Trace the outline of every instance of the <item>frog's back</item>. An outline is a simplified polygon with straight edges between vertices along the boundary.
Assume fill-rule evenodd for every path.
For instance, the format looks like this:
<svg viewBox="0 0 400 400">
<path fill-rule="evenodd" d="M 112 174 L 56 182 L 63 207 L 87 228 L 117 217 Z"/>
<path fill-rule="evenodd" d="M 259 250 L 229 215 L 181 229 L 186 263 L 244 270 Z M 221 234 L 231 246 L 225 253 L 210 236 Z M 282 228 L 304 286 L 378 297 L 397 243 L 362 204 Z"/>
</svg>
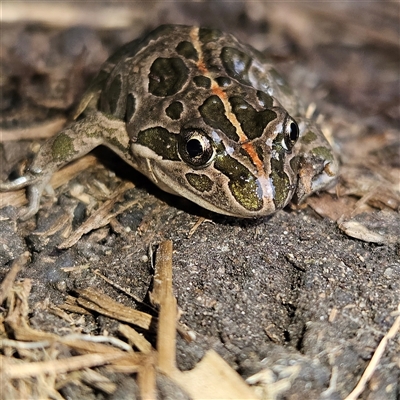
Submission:
<svg viewBox="0 0 400 400">
<path fill-rule="evenodd" d="M 231 95 L 245 97 L 249 87 L 279 99 L 282 104 L 290 106 L 293 101 L 293 95 L 288 89 L 283 80 L 277 79 L 275 70 L 266 63 L 261 54 L 249 46 L 241 43 L 231 35 L 218 30 L 179 25 L 163 25 L 147 35 L 125 45 L 104 63 L 101 70 L 84 96 L 77 109 L 76 116 L 96 109 L 126 122 L 130 136 L 135 136 L 138 126 L 144 129 L 154 124 L 154 115 L 159 115 L 163 126 L 176 131 L 184 118 L 185 110 L 190 110 L 193 117 L 193 109 L 197 109 L 211 95 L 220 95 L 222 90 L 226 92 L 233 81 Z M 217 82 L 221 90 L 211 85 Z M 151 115 L 152 120 L 146 121 L 146 117 Z"/>
</svg>

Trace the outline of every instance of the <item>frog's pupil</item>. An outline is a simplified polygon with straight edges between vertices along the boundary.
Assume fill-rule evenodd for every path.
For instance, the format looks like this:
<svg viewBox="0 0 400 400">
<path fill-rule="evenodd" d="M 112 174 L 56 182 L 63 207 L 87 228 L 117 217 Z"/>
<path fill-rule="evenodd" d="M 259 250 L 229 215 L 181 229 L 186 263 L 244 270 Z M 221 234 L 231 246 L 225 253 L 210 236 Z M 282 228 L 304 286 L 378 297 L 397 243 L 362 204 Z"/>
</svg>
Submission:
<svg viewBox="0 0 400 400">
<path fill-rule="evenodd" d="M 290 138 L 292 141 L 296 141 L 298 139 L 299 135 L 299 131 L 298 127 L 296 123 L 292 122 L 290 125 Z"/>
<path fill-rule="evenodd" d="M 202 143 L 197 139 L 191 139 L 187 142 L 186 146 L 187 152 L 189 155 L 189 156 L 193 158 L 201 156 L 203 154 L 203 150 Z"/>
</svg>

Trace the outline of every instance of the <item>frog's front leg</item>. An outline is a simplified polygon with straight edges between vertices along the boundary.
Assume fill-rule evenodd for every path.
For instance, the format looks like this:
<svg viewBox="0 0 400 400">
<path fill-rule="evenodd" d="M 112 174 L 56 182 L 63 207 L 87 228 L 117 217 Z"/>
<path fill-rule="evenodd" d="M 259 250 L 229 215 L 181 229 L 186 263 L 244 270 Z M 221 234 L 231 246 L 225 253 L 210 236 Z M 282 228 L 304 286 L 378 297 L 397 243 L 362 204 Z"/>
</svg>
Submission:
<svg viewBox="0 0 400 400">
<path fill-rule="evenodd" d="M 66 164 L 88 153 L 97 146 L 103 144 L 114 150 L 119 154 L 129 159 L 129 139 L 126 129 L 125 122 L 105 115 L 99 112 L 96 112 L 76 121 L 61 131 L 54 137 L 45 142 L 42 146 L 24 175 L 13 181 L 0 183 L 0 191 L 8 191 L 28 187 L 27 194 L 29 203 L 27 208 L 20 211 L 19 218 L 25 220 L 37 213 L 43 191 L 54 173 L 60 168 Z"/>
<path fill-rule="evenodd" d="M 298 118 L 297 121 L 299 126 L 300 134 L 297 153 L 298 169 L 298 182 L 296 192 L 293 199 L 296 203 L 300 203 L 306 199 L 309 195 L 322 189 L 327 188 L 333 184 L 338 176 L 339 168 L 338 160 L 329 143 L 317 125 L 312 120 Z"/>
</svg>

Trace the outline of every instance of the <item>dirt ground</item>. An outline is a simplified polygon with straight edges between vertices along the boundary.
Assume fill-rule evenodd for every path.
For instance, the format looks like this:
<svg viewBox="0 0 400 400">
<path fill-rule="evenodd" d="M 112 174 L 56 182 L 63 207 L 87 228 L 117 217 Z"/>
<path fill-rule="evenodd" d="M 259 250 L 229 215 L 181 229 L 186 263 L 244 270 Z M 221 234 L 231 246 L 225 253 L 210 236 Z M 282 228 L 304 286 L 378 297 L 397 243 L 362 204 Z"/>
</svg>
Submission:
<svg viewBox="0 0 400 400">
<path fill-rule="evenodd" d="M 211 347 L 244 378 L 266 370 L 270 399 L 344 399 L 353 390 L 380 342 L 394 322 L 400 299 L 400 69 L 399 2 L 369 2 L 311 3 L 227 2 L 152 2 L 152 11 L 146 3 L 4 3 L 1 42 L 1 118 L 0 177 L 4 182 L 17 163 L 27 159 L 44 139 L 56 133 L 105 58 L 122 44 L 163 23 L 212 26 L 230 32 L 261 51 L 268 52 L 306 102 L 316 107 L 315 114 L 337 151 L 341 162 L 341 176 L 335 189 L 311 197 L 304 206 L 285 209 L 268 218 L 252 221 L 213 215 L 183 199 L 161 192 L 107 149 L 97 149 L 72 179 L 64 178 L 54 193 L 45 195 L 38 215 L 22 223 L 15 219 L 22 200 L 1 195 L 0 226 L 0 278 L 4 279 L 14 259 L 27 250 L 31 258 L 17 279 L 32 279 L 28 319 L 32 328 L 61 335 L 74 332 L 96 335 L 119 336 L 114 319 L 93 312 L 83 315 L 71 313 L 69 320 L 51 311 L 51 306 L 59 306 L 81 289 L 91 288 L 133 308 L 148 312 L 145 305 L 134 300 L 125 290 L 147 305 L 153 274 L 151 251 L 165 238 L 173 241 L 173 285 L 181 315 L 180 320 L 197 336 L 191 343 L 178 336 L 177 359 L 179 369 L 191 370 Z M 398 333 L 387 345 L 373 375 L 359 399 L 400 399 L 400 337 Z M 137 398 L 127 389 L 136 383 L 131 376 L 120 374 L 109 377 L 119 388 L 109 395 L 84 384 L 68 384 L 59 389 L 60 398 L 76 399 Z M 113 195 L 114 200 L 104 214 L 114 216 L 72 241 L 70 236 Z M 207 219 L 191 231 L 201 216 Z M 160 389 L 159 398 L 172 398 Z"/>
</svg>

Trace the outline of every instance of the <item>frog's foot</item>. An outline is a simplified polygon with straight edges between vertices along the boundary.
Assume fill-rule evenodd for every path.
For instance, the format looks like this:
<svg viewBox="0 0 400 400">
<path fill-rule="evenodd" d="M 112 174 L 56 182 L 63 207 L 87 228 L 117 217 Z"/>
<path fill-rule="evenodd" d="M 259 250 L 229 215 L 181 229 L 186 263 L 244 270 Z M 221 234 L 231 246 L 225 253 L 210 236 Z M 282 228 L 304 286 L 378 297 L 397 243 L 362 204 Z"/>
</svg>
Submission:
<svg viewBox="0 0 400 400">
<path fill-rule="evenodd" d="M 6 182 L 1 182 L 0 185 L 0 191 L 2 192 L 7 191 L 11 191 L 21 189 L 35 182 L 35 177 L 30 175 L 24 175 L 12 181 Z"/>
<path fill-rule="evenodd" d="M 339 173 L 339 165 L 338 160 L 331 146 L 316 123 L 308 119 L 300 119 L 299 126 L 301 133 L 299 140 L 300 147 L 298 151 L 299 158 L 298 179 L 297 189 L 293 198 L 294 202 L 299 204 L 305 200 L 311 194 L 330 187 L 334 184 Z"/>
<path fill-rule="evenodd" d="M 323 189 L 327 189 L 335 184 L 338 174 L 338 163 L 336 159 L 329 161 L 321 159 L 317 160 L 314 156 L 312 160 L 305 160 L 300 167 L 299 174 L 299 179 L 296 193 L 293 199 L 295 203 L 300 204 L 310 195 Z"/>
<path fill-rule="evenodd" d="M 312 181 L 311 188 L 311 192 L 316 192 L 322 189 L 329 189 L 336 181 L 338 176 L 339 170 L 338 161 L 335 159 L 325 163 L 321 172 L 317 175 L 316 175 Z"/>
<path fill-rule="evenodd" d="M 21 209 L 18 214 L 18 219 L 22 220 L 26 220 L 35 214 L 39 211 L 40 199 L 42 194 L 51 177 L 51 174 L 42 174 L 38 175 L 31 172 L 27 172 L 26 174 L 12 181 L 0 183 L 0 191 L 9 191 L 21 189 L 27 187 L 28 206 Z"/>
</svg>

